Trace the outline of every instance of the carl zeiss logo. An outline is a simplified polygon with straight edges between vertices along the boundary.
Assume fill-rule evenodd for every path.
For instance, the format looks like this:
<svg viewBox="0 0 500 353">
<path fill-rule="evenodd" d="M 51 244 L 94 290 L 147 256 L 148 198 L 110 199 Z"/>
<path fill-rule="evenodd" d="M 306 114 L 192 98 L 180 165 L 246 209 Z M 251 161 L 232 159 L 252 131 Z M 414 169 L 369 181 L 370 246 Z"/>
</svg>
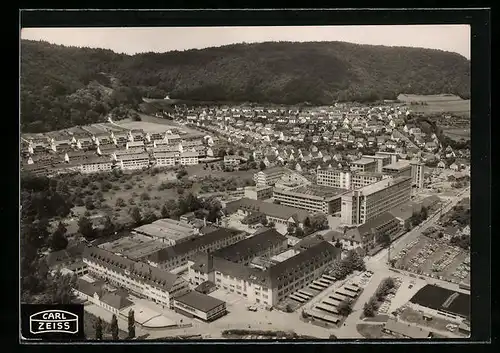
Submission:
<svg viewBox="0 0 500 353">
<path fill-rule="evenodd" d="M 24 338 L 62 338 L 66 339 L 79 338 L 84 338 L 83 329 L 83 305 L 33 305 L 25 304 L 22 308 L 23 313 L 22 333 Z"/>
<path fill-rule="evenodd" d="M 47 310 L 42 312 L 37 313 L 30 316 L 30 331 L 32 334 L 55 333 L 63 333 L 76 334 L 78 331 L 78 315 L 62 310 Z"/>
</svg>

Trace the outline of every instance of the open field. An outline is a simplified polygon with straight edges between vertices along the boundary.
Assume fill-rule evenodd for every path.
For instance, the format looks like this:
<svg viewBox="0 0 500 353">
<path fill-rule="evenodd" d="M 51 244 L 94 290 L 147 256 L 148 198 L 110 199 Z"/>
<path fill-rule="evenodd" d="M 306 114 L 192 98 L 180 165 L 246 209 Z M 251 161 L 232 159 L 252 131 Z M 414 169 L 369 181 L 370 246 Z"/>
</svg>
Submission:
<svg viewBox="0 0 500 353">
<path fill-rule="evenodd" d="M 422 95 L 402 94 L 398 96 L 398 100 L 405 102 L 414 112 L 429 113 L 452 113 L 470 116 L 470 100 L 464 100 L 457 96 L 453 95 Z M 418 104 L 412 105 L 411 102 L 425 102 L 427 105 L 422 105 Z"/>
<path fill-rule="evenodd" d="M 456 141 L 460 141 L 461 139 L 468 140 L 470 139 L 471 135 L 470 128 L 458 128 L 454 129 L 450 128 L 451 129 L 444 129 L 443 132 L 446 136 Z"/>
<path fill-rule="evenodd" d="M 185 126 L 182 126 L 173 121 L 144 114 L 139 114 L 141 121 L 135 121 L 131 119 L 126 119 L 115 122 L 115 124 L 122 126 L 128 129 L 142 129 L 146 132 L 163 132 L 170 129 L 177 129 L 182 130 L 188 133 L 199 133 L 199 131 L 190 128 Z"/>
</svg>

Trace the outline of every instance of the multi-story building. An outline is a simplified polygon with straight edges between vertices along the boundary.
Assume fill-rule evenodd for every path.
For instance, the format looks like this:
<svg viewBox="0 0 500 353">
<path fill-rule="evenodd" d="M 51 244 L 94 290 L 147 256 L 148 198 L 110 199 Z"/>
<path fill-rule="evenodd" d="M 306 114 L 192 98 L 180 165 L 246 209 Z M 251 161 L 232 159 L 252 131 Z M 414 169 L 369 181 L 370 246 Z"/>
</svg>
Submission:
<svg viewBox="0 0 500 353">
<path fill-rule="evenodd" d="M 224 166 L 228 168 L 235 168 L 239 166 L 240 162 L 240 158 L 236 155 L 227 155 L 225 156 L 224 157 Z"/>
<path fill-rule="evenodd" d="M 410 162 L 411 168 L 411 173 L 412 177 L 413 185 L 420 189 L 423 188 L 424 178 L 424 167 L 425 167 L 424 163 L 415 160 Z"/>
<path fill-rule="evenodd" d="M 173 304 L 173 309 L 177 312 L 191 318 L 197 318 L 207 322 L 213 321 L 223 316 L 227 313 L 225 302 L 210 296 L 195 291 L 191 291 L 184 295 L 174 299 Z"/>
<path fill-rule="evenodd" d="M 272 197 L 273 195 L 273 187 L 271 186 L 249 186 L 244 188 L 244 197 L 251 199 L 258 200 L 268 199 Z"/>
<path fill-rule="evenodd" d="M 256 185 L 274 185 L 276 181 L 280 179 L 284 174 L 291 172 L 289 169 L 282 167 L 272 167 L 261 171 L 254 174 L 254 180 L 256 183 Z"/>
<path fill-rule="evenodd" d="M 194 227 L 187 223 L 167 218 L 156 221 L 150 224 L 143 225 L 133 230 L 131 234 L 141 234 L 149 237 L 154 240 L 159 240 L 171 246 L 194 239 L 198 234 L 198 230 Z"/>
<path fill-rule="evenodd" d="M 384 174 L 376 172 L 356 172 L 351 174 L 351 190 L 355 190 L 382 180 L 384 178 Z"/>
<path fill-rule="evenodd" d="M 119 160 L 118 164 L 122 169 L 127 170 L 132 170 L 145 168 L 149 167 L 150 163 L 150 159 L 149 154 L 145 153 L 139 153 L 135 154 L 124 154 L 119 156 Z"/>
<path fill-rule="evenodd" d="M 114 254 L 102 249 L 94 247 L 89 247 L 84 250 L 83 257 L 83 261 L 87 264 L 90 275 L 107 280 L 112 284 L 125 288 L 137 295 L 152 301 L 164 307 L 170 308 L 172 305 L 172 299 L 185 294 L 189 291 L 188 283 L 181 277 L 154 267 L 142 262 L 136 262 L 126 258 Z"/>
<path fill-rule="evenodd" d="M 412 169 L 409 161 L 405 160 L 400 160 L 395 163 L 387 164 L 389 165 L 384 166 L 382 171 L 384 174 L 392 176 L 394 178 L 401 176 L 412 176 Z"/>
<path fill-rule="evenodd" d="M 332 214 L 340 211 L 341 205 L 341 195 L 347 190 L 323 186 L 313 185 L 308 185 L 306 186 L 302 186 L 289 190 L 284 190 L 274 187 L 273 196 L 275 200 L 279 201 L 281 205 L 302 209 L 312 212 L 321 212 L 327 214 Z"/>
<path fill-rule="evenodd" d="M 189 241 L 183 242 L 167 248 L 161 249 L 148 256 L 144 259 L 151 265 L 162 269 L 169 270 L 185 265 L 191 256 L 192 256 L 198 252 L 212 252 L 231 245 L 245 239 L 245 233 L 229 229 L 222 228 L 217 230 L 195 238 Z"/>
<path fill-rule="evenodd" d="M 266 216 L 268 222 L 273 222 L 277 224 L 290 225 L 297 225 L 303 228 L 303 224 L 306 218 L 310 217 L 310 213 L 302 209 L 299 209 L 283 205 L 246 198 L 242 198 L 240 199 L 226 204 L 225 211 L 227 214 L 238 213 L 244 216 L 254 213 L 260 213 Z"/>
<path fill-rule="evenodd" d="M 375 171 L 379 173 L 381 173 L 384 166 L 388 165 L 388 164 L 392 163 L 392 157 L 389 155 L 363 155 L 362 158 L 375 160 L 377 163 L 376 169 Z"/>
<path fill-rule="evenodd" d="M 310 185 L 311 181 L 307 179 L 307 178 L 296 172 L 290 171 L 290 172 L 283 174 L 279 179 L 275 181 L 274 186 L 280 189 L 292 189 L 298 186 L 303 185 Z"/>
<path fill-rule="evenodd" d="M 89 159 L 88 159 L 82 162 L 80 166 L 81 169 L 80 169 L 82 173 L 90 173 L 110 171 L 113 167 L 114 166 L 114 162 L 109 158 L 105 157 L 97 157 Z"/>
<path fill-rule="evenodd" d="M 390 158 L 390 162 L 386 164 L 392 163 L 396 163 L 399 159 L 399 154 L 395 152 L 384 152 L 378 151 L 377 153 L 376 151 L 375 157 L 381 157 Z"/>
<path fill-rule="evenodd" d="M 274 229 L 270 229 L 263 232 L 258 233 L 249 238 L 242 240 L 231 245 L 220 249 L 212 253 L 216 257 L 222 258 L 233 262 L 242 263 L 246 265 L 249 264 L 252 259 L 257 256 L 271 257 L 286 250 L 288 245 L 288 239 L 279 233 Z"/>
<path fill-rule="evenodd" d="M 275 306 L 294 292 L 305 287 L 322 275 L 325 270 L 332 262 L 340 257 L 341 250 L 324 241 L 322 241 L 290 257 L 286 257 L 281 261 L 269 261 L 270 267 L 262 269 L 254 268 L 230 261 L 208 254 L 199 255 L 189 263 L 189 279 L 194 283 L 206 281 L 212 281 L 218 287 L 234 293 L 251 302 L 264 304 L 268 306 Z"/>
<path fill-rule="evenodd" d="M 179 160 L 179 164 L 182 165 L 197 165 L 199 162 L 199 156 L 198 152 L 186 151 L 188 152 L 182 152 L 180 155 Z"/>
<path fill-rule="evenodd" d="M 175 166 L 177 158 L 178 158 L 179 154 L 179 152 L 155 152 L 157 151 L 153 152 L 153 158 L 155 159 L 157 167 L 158 166 Z"/>
<path fill-rule="evenodd" d="M 411 177 L 386 178 L 380 181 L 349 192 L 343 195 L 341 202 L 341 215 L 342 223 L 351 225 L 356 224 L 361 224 L 397 206 L 410 201 L 411 195 Z"/>
<path fill-rule="evenodd" d="M 325 169 L 318 169 L 316 176 L 316 181 L 318 185 L 319 185 L 344 189 L 351 189 L 351 172 L 338 169 L 330 168 Z"/>
<path fill-rule="evenodd" d="M 361 159 L 350 162 L 350 167 L 351 171 L 374 172 L 376 171 L 378 162 L 375 160 L 367 158 L 361 158 Z"/>
</svg>

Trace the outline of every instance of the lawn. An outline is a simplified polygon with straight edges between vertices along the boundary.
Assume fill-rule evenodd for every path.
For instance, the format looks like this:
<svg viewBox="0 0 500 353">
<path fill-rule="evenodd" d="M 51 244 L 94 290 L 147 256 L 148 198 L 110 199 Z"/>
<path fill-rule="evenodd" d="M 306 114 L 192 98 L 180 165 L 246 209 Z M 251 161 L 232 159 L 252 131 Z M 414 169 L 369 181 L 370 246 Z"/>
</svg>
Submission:
<svg viewBox="0 0 500 353">
<path fill-rule="evenodd" d="M 359 333 L 364 337 L 369 339 L 373 339 L 392 338 L 392 336 L 386 334 L 382 331 L 384 326 L 383 324 L 379 324 L 375 325 L 371 324 L 357 324 L 356 328 Z"/>
<path fill-rule="evenodd" d="M 464 100 L 457 96 L 451 95 L 399 95 L 398 99 L 406 103 L 412 111 L 431 114 L 434 113 L 447 113 L 462 114 L 470 117 L 470 100 Z M 412 105 L 411 102 L 425 102 L 427 105 Z"/>
<path fill-rule="evenodd" d="M 453 128 L 449 129 L 444 129 L 443 131 L 444 135 L 445 135 L 452 139 L 456 141 L 460 141 L 462 139 L 466 140 L 470 140 L 471 135 L 470 128 L 460 128 L 462 129 L 456 128 Z"/>
<path fill-rule="evenodd" d="M 451 323 L 457 324 L 455 322 L 449 321 L 432 315 L 432 320 L 428 321 L 423 318 L 423 313 L 415 310 L 409 307 L 407 307 L 399 314 L 399 318 L 404 321 L 411 323 L 417 324 L 431 328 L 441 331 L 445 331 L 449 332 L 446 326 Z M 458 329 L 453 332 L 458 334 Z"/>
</svg>

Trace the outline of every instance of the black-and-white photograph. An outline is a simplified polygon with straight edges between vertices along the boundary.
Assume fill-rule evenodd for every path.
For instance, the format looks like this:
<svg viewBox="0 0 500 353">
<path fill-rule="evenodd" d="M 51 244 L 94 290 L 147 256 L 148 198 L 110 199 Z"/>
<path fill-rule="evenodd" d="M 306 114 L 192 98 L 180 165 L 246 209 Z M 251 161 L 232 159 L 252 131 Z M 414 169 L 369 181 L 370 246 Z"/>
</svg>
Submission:
<svg viewBox="0 0 500 353">
<path fill-rule="evenodd" d="M 236 27 L 126 27 L 22 28 L 20 34 L 20 282 L 22 306 L 38 304 L 26 310 L 27 329 L 20 334 L 26 340 L 43 339 L 45 334 L 68 337 L 78 331 L 87 341 L 172 340 L 276 340 L 461 339 L 471 337 L 470 281 L 471 271 L 470 177 L 471 173 L 471 31 L 468 25 L 447 25 L 363 25 Z M 71 308 L 81 308 L 80 316 Z"/>
</svg>

